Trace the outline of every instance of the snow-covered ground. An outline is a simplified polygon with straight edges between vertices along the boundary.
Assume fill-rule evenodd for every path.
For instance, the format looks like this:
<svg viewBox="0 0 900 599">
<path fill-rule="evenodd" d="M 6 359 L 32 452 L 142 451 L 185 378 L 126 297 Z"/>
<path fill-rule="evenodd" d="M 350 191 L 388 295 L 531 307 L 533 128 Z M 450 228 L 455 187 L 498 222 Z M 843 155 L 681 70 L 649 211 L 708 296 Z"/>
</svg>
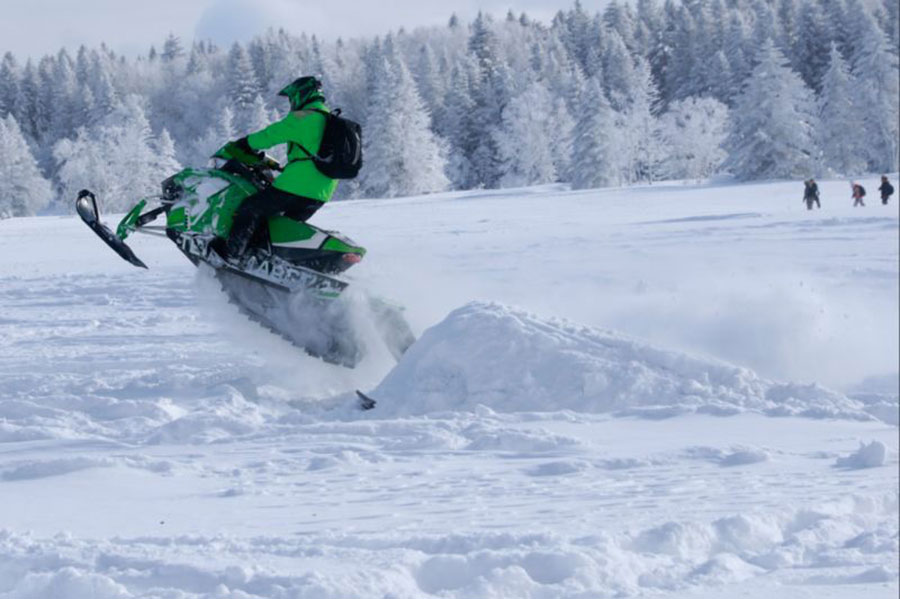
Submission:
<svg viewBox="0 0 900 599">
<path fill-rule="evenodd" d="M 846 181 L 825 181 L 822 210 L 806 212 L 798 183 L 708 186 L 673 184 L 579 192 L 550 187 L 331 204 L 315 215 L 316 223 L 343 231 L 370 249 L 354 274 L 358 285 L 401 301 L 420 339 L 397 366 L 373 340 L 371 356 L 355 372 L 321 363 L 247 321 L 228 305 L 207 273 L 196 271 L 166 239 L 139 238 L 131 245 L 151 269 L 136 270 L 115 255 L 73 216 L 0 221 L 0 598 L 46 598 L 550 599 L 624 596 L 794 598 L 896 597 L 898 590 L 898 208 L 870 197 L 866 208 L 852 209 Z M 356 387 L 371 393 L 380 404 L 370 413 L 353 409 Z"/>
</svg>

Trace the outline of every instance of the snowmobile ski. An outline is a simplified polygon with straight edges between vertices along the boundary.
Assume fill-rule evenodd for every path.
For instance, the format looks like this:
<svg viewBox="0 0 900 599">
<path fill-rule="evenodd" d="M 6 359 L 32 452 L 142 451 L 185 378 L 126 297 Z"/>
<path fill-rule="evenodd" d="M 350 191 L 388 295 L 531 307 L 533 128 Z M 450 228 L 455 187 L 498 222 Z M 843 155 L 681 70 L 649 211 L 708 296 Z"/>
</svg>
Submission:
<svg viewBox="0 0 900 599">
<path fill-rule="evenodd" d="M 88 190 L 81 190 L 76 201 L 76 211 L 84 222 L 110 247 L 120 256 L 130 263 L 138 267 L 147 268 L 145 264 L 137 257 L 128 245 L 100 221 L 95 195 Z"/>
</svg>

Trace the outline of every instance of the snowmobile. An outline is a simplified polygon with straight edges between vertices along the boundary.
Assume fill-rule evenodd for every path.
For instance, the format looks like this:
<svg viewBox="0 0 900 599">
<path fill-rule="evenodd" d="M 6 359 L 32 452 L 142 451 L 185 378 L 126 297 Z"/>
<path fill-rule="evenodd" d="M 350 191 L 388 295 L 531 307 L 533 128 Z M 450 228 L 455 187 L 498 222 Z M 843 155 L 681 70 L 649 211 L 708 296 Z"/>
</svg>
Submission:
<svg viewBox="0 0 900 599">
<path fill-rule="evenodd" d="M 254 237 L 246 253 L 239 259 L 224 259 L 215 250 L 214 239 L 228 237 L 233 216 L 243 200 L 273 183 L 273 171 L 281 170 L 278 162 L 264 153 L 251 165 L 231 155 L 226 145 L 214 154 L 210 168 L 186 168 L 163 181 L 160 195 L 139 200 L 118 224 L 115 233 L 101 222 L 95 194 L 88 190 L 79 191 L 75 206 L 80 217 L 102 240 L 125 260 L 138 267 L 148 268 L 124 241 L 131 233 L 138 232 L 168 237 L 195 266 L 206 265 L 211 267 L 227 296 L 245 315 L 309 353 L 328 362 L 352 368 L 363 358 L 365 348 L 353 319 L 363 310 L 396 360 L 415 340 L 400 307 L 380 298 L 366 295 L 363 301 L 346 301 L 343 293 L 350 283 L 341 273 L 362 260 L 366 250 L 340 233 L 324 230 L 285 214 L 272 216 Z M 165 226 L 151 225 L 160 216 L 165 218 Z"/>
</svg>

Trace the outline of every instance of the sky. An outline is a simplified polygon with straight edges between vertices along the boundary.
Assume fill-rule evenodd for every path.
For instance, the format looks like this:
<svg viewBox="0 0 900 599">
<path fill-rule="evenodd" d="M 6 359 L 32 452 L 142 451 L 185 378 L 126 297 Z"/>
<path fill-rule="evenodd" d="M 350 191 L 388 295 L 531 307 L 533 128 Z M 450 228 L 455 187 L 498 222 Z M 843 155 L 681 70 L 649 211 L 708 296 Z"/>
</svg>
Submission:
<svg viewBox="0 0 900 599">
<path fill-rule="evenodd" d="M 510 8 L 517 14 L 524 11 L 534 18 L 548 22 L 556 11 L 574 6 L 574 0 L 455 0 L 451 3 L 441 0 L 391 0 L 390 6 L 370 0 L 313 1 L 307 0 L 109 0 L 0 0 L 0 54 L 10 51 L 22 58 L 54 53 L 62 47 L 72 50 L 83 44 L 96 47 L 103 41 L 115 51 L 129 55 L 144 53 L 153 45 L 159 47 L 169 33 L 174 33 L 187 43 L 195 39 L 210 39 L 225 46 L 236 40 L 246 41 L 270 26 L 281 27 L 298 34 L 305 31 L 326 39 L 383 34 L 401 27 L 444 24 L 453 12 L 468 21 L 480 10 L 503 17 Z M 591 12 L 600 9 L 608 0 L 582 0 L 582 5 Z"/>
</svg>

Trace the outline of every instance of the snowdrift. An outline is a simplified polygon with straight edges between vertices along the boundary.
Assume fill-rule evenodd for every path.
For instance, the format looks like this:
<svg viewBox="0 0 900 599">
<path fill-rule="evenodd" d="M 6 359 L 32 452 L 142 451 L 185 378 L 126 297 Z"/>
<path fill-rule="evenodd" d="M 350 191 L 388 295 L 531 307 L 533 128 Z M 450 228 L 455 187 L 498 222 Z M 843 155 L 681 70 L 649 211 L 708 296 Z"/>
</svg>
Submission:
<svg viewBox="0 0 900 599">
<path fill-rule="evenodd" d="M 495 303 L 473 302 L 450 313 L 445 320 L 428 330 L 373 392 L 386 412 L 398 414 L 421 414 L 431 412 L 473 410 L 481 405 L 502 412 L 573 410 L 579 412 L 665 417 L 693 411 L 725 415 L 751 410 L 775 416 L 839 417 L 843 418 L 896 420 L 897 405 L 866 404 L 815 384 L 778 383 L 763 379 L 750 370 L 719 361 L 661 349 L 617 334 L 556 319 L 545 319 L 514 308 Z"/>
</svg>

